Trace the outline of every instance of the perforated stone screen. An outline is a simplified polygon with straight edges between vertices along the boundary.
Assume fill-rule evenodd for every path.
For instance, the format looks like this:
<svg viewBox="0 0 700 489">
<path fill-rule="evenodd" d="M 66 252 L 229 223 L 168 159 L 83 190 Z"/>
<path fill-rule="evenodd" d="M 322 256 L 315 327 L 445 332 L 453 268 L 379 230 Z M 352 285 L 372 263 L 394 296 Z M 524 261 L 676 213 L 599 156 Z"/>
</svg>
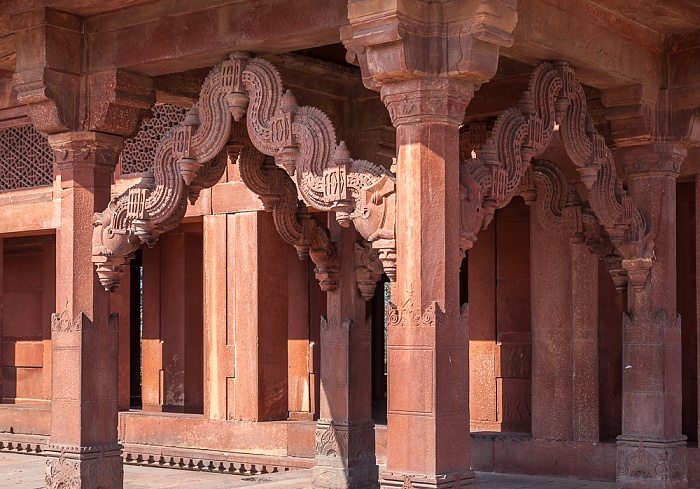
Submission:
<svg viewBox="0 0 700 489">
<path fill-rule="evenodd" d="M 156 148 L 161 138 L 174 126 L 183 121 L 188 109 L 172 104 L 156 104 L 152 109 L 153 117 L 143 121 L 140 130 L 134 138 L 125 141 L 121 159 L 122 174 L 140 173 L 146 171 L 152 166 Z"/>
<path fill-rule="evenodd" d="M 53 154 L 48 144 L 47 138 L 30 124 L 0 129 L 0 190 L 9 190 L 50 185 L 53 181 Z"/>
</svg>

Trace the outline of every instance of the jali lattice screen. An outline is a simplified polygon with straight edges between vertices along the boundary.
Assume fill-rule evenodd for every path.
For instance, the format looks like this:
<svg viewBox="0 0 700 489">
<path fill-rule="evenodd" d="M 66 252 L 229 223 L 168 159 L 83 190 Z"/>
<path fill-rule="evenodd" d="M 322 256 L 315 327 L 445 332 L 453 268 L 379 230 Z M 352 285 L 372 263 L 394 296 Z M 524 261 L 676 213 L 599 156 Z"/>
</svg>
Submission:
<svg viewBox="0 0 700 489">
<path fill-rule="evenodd" d="M 53 154 L 48 144 L 47 138 L 30 124 L 0 129 L 0 190 L 8 190 L 51 185 L 53 181 Z"/>
<path fill-rule="evenodd" d="M 134 138 L 125 141 L 121 159 L 122 174 L 140 173 L 146 171 L 152 166 L 156 148 L 160 140 L 171 128 L 184 120 L 187 109 L 176 105 L 168 104 L 156 104 L 152 109 L 153 117 L 143 121 L 140 130 Z"/>
</svg>

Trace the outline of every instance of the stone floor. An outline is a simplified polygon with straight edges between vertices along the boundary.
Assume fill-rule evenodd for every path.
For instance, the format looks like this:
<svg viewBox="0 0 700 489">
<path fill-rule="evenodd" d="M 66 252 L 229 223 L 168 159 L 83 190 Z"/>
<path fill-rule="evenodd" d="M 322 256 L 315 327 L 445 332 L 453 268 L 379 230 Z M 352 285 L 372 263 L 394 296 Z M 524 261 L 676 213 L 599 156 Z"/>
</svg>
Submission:
<svg viewBox="0 0 700 489">
<path fill-rule="evenodd" d="M 306 489 L 310 487 L 311 475 L 309 470 L 302 470 L 251 477 L 243 477 L 231 475 L 206 473 L 181 470 L 126 465 L 125 470 L 125 489 L 139 489 L 197 487 L 212 489 L 245 488 L 260 487 L 264 489 Z M 616 485 L 609 483 L 569 480 L 544 477 L 532 477 L 497 474 L 478 473 L 478 489 L 485 489 L 613 489 Z M 27 489 L 44 489 L 44 463 L 42 457 L 9 453 L 0 453 L 0 488 Z"/>
</svg>

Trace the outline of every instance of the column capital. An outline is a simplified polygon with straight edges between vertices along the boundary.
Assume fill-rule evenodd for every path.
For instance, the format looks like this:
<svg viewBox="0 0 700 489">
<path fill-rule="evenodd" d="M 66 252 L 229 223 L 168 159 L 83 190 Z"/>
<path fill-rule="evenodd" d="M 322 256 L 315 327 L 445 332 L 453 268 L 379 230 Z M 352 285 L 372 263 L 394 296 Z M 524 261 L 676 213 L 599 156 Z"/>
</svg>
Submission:
<svg viewBox="0 0 700 489">
<path fill-rule="evenodd" d="M 412 124 L 424 122 L 442 122 L 459 126 L 463 121 L 465 111 L 474 94 L 474 84 L 465 81 L 445 78 L 420 78 L 388 83 L 381 87 L 381 97 L 389 112 L 393 125 L 397 127 L 407 124 Z"/>
<path fill-rule="evenodd" d="M 655 143 L 629 147 L 621 149 L 621 159 L 624 175 L 629 178 L 634 178 L 652 175 L 664 175 L 676 178 L 679 175 L 682 163 L 687 155 L 687 148 L 679 144 Z"/>
<path fill-rule="evenodd" d="M 111 173 L 114 169 L 119 155 L 123 146 L 123 137 L 92 131 L 76 131 L 49 135 L 48 142 L 54 153 L 56 163 L 60 171 L 76 168 L 88 168 Z"/>
</svg>

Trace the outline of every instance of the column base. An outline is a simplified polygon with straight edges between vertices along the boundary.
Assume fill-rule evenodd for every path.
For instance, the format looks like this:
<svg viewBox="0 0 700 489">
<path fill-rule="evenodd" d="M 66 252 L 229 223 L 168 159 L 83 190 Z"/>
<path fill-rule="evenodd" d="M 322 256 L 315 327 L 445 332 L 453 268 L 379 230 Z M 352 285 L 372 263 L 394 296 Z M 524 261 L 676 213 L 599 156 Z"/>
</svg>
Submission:
<svg viewBox="0 0 700 489">
<path fill-rule="evenodd" d="M 378 485 L 378 468 L 376 461 L 374 446 L 374 424 L 371 420 L 355 421 L 336 421 L 320 420 L 317 425 L 316 432 L 316 466 L 313 470 L 313 479 L 312 488 L 317 489 L 376 489 Z"/>
<path fill-rule="evenodd" d="M 618 488 L 629 489 L 684 489 L 688 488 L 686 453 L 686 436 L 667 438 L 645 437 L 629 435 L 622 435 L 617 437 L 617 461 L 616 480 Z"/>
<path fill-rule="evenodd" d="M 44 452 L 46 457 L 45 484 L 46 489 L 78 489 L 82 488 L 87 489 L 123 489 L 123 464 L 121 455 L 122 445 L 116 444 L 107 446 L 93 447 L 84 447 L 49 445 Z"/>
<path fill-rule="evenodd" d="M 342 468 L 317 465 L 312 472 L 312 487 L 315 489 L 377 489 L 379 476 L 377 465 L 372 466 L 349 468 Z"/>
<path fill-rule="evenodd" d="M 474 472 L 470 470 L 437 475 L 426 475 L 404 474 L 389 472 L 384 472 L 381 474 L 380 485 L 380 489 L 458 489 L 470 487 L 476 487 L 476 476 Z"/>
</svg>

